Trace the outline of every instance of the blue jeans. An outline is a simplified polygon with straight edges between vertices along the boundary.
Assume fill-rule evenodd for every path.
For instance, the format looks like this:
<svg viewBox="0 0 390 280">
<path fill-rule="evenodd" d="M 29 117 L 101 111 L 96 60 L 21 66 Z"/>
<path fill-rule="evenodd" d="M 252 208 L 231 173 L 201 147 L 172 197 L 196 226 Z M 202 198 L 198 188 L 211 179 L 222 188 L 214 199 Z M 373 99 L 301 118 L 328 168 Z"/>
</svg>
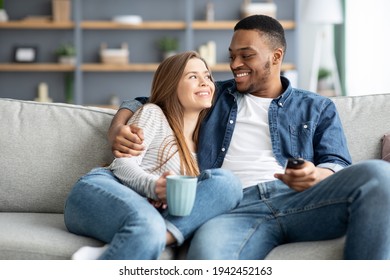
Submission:
<svg viewBox="0 0 390 280">
<path fill-rule="evenodd" d="M 219 216 L 210 220 L 198 229 L 193 238 L 189 250 L 188 259 L 264 259 L 273 248 L 284 243 L 306 241 L 314 241 L 332 239 L 346 235 L 346 241 L 344 253 L 345 259 L 390 259 L 390 163 L 378 160 L 371 160 L 353 165 L 338 172 L 308 190 L 301 192 L 295 192 L 280 181 L 275 181 L 264 183 L 244 189 L 244 196 L 239 206 L 228 213 Z"/>
<path fill-rule="evenodd" d="M 238 205 L 242 197 L 242 188 L 238 180 L 231 172 L 220 169 L 207 170 L 201 173 L 198 179 L 196 198 L 193 210 L 189 216 L 181 217 L 170 216 L 166 211 L 162 214 L 149 203 L 146 198 L 141 196 L 121 183 L 110 170 L 103 168 L 96 168 L 81 178 L 75 185 L 68 196 L 65 206 L 64 214 L 66 226 L 70 232 L 80 235 L 89 236 L 110 244 L 107 250 L 101 255 L 100 259 L 157 259 L 165 248 L 166 242 L 166 232 L 168 228 L 176 238 L 179 244 L 189 237 L 198 227 L 211 218 L 229 211 Z"/>
</svg>

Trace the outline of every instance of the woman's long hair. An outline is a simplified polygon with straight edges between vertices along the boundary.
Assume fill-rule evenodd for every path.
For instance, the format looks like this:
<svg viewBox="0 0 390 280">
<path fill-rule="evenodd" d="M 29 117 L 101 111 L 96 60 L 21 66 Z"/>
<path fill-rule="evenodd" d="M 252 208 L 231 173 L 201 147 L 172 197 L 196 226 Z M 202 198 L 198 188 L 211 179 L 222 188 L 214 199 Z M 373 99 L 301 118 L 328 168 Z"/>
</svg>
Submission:
<svg viewBox="0 0 390 280">
<path fill-rule="evenodd" d="M 172 154 L 171 150 L 176 146 L 180 159 L 180 173 L 193 176 L 199 175 L 199 170 L 197 162 L 186 143 L 183 131 L 183 127 L 184 109 L 179 100 L 177 92 L 179 82 L 184 72 L 184 70 L 189 60 L 194 58 L 201 59 L 205 64 L 207 69 L 210 70 L 206 62 L 201 58 L 197 52 L 192 51 L 188 51 L 170 57 L 164 60 L 159 66 L 155 73 L 152 84 L 151 95 L 149 102 L 157 105 L 162 109 L 175 136 L 174 141 L 167 141 L 160 153 L 159 160 L 159 167 L 161 167 L 165 162 L 171 158 L 176 150 Z M 200 124 L 207 113 L 208 109 L 204 109 L 200 113 L 197 124 L 192 137 L 197 151 L 198 136 Z"/>
</svg>

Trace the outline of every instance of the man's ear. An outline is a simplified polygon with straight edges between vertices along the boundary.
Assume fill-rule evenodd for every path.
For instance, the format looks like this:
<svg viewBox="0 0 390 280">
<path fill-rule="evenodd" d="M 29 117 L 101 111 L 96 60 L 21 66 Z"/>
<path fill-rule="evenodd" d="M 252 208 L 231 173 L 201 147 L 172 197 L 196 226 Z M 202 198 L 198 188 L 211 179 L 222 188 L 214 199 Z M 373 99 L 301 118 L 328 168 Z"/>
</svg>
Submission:
<svg viewBox="0 0 390 280">
<path fill-rule="evenodd" d="M 277 48 L 274 52 L 273 57 L 273 63 L 274 65 L 278 64 L 282 62 L 284 52 L 283 51 L 281 48 Z"/>
</svg>

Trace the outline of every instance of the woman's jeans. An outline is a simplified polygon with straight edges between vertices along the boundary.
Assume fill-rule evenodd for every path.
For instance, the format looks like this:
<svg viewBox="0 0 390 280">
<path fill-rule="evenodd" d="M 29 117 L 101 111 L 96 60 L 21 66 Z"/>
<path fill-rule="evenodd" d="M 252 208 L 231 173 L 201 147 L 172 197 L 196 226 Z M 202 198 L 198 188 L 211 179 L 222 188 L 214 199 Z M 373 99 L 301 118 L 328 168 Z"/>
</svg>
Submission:
<svg viewBox="0 0 390 280">
<path fill-rule="evenodd" d="M 81 178 L 74 186 L 67 199 L 64 212 L 66 226 L 70 232 L 80 235 L 89 236 L 110 244 L 107 250 L 101 255 L 99 259 L 157 259 L 165 248 L 166 242 L 166 232 L 168 228 L 180 244 L 194 232 L 198 227 L 211 218 L 229 211 L 238 205 L 242 197 L 242 187 L 239 181 L 231 172 L 220 169 L 207 170 L 201 173 L 199 177 L 194 208 L 189 216 L 181 217 L 170 216 L 166 211 L 162 214 L 149 203 L 145 198 L 119 182 L 110 170 L 103 168 L 96 168 Z"/>
<path fill-rule="evenodd" d="M 230 212 L 211 219 L 197 230 L 191 242 L 188 259 L 264 259 L 271 250 L 277 246 L 289 242 L 314 241 L 332 239 L 346 235 L 346 242 L 344 252 L 344 259 L 390 259 L 390 163 L 378 160 L 371 160 L 353 165 L 338 172 L 311 188 L 302 192 L 295 192 L 278 180 L 257 185 L 244 190 L 244 196 L 239 206 Z"/>
</svg>

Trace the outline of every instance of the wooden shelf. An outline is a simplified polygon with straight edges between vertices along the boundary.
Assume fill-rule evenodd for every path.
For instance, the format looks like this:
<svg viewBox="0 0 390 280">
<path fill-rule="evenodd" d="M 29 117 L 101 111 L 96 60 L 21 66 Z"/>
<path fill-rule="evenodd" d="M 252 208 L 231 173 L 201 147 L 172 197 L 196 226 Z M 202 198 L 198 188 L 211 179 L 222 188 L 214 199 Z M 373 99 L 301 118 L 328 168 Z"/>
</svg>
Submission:
<svg viewBox="0 0 390 280">
<path fill-rule="evenodd" d="M 192 28 L 198 30 L 233 30 L 234 27 L 238 20 L 236 21 L 193 21 L 192 24 Z M 294 29 L 295 27 L 295 23 L 296 22 L 292 21 L 281 20 L 280 22 L 284 28 L 285 29 Z"/>
<path fill-rule="evenodd" d="M 139 24 L 126 24 L 109 21 L 84 21 L 79 25 L 84 29 L 131 29 L 148 30 L 146 29 L 155 30 L 182 30 L 186 28 L 186 23 L 181 21 L 146 21 Z M 0 28 L 5 29 L 71 29 L 75 27 L 75 22 L 60 22 L 46 21 L 24 20 L 20 20 L 18 21 L 0 22 Z M 205 30 L 232 30 L 237 22 L 238 21 L 196 21 L 192 22 L 192 29 Z M 281 23 L 285 29 L 295 29 L 295 21 L 286 21 L 280 20 Z"/>
<path fill-rule="evenodd" d="M 147 29 L 154 30 L 166 30 L 170 29 L 175 30 L 182 30 L 186 28 L 186 23 L 181 21 L 146 21 L 139 24 L 126 24 L 109 21 L 82 21 L 80 24 L 81 28 L 86 29 L 134 29 L 143 30 Z"/>
<path fill-rule="evenodd" d="M 60 22 L 46 21 L 24 20 L 19 20 L 21 21 L 16 21 L 0 22 L 0 29 L 73 29 L 76 25 L 72 22 Z"/>
<path fill-rule="evenodd" d="M 123 65 L 114 64 L 92 63 L 90 64 L 83 64 L 81 67 L 82 70 L 88 72 L 151 72 L 156 70 L 159 64 L 158 63 L 154 64 L 150 63 L 151 64 L 139 64 L 131 63 Z"/>
<path fill-rule="evenodd" d="M 75 66 L 71 65 L 62 64 L 54 63 L 12 63 L 6 64 L 2 63 L 1 65 L 0 63 L 0 71 L 9 71 L 13 72 L 30 71 L 52 72 L 70 72 L 75 70 Z"/>
<path fill-rule="evenodd" d="M 107 64 L 97 63 L 92 64 L 83 64 L 81 67 L 82 70 L 86 72 L 154 72 L 157 68 L 159 64 L 157 63 L 138 64 L 132 63 L 124 65 Z M 221 72 L 231 72 L 230 67 L 228 63 L 221 63 L 213 66 L 211 68 L 212 71 Z M 282 65 L 282 71 L 290 70 L 295 69 L 293 64 L 286 63 Z"/>
<path fill-rule="evenodd" d="M 81 28 L 86 29 L 137 29 L 142 30 L 149 29 L 160 30 L 169 29 L 178 30 L 182 30 L 186 28 L 186 23 L 179 21 L 149 21 L 143 22 L 139 24 L 127 24 L 119 23 L 108 21 L 82 21 L 81 24 Z M 196 21 L 192 22 L 191 27 L 198 30 L 232 30 L 237 22 L 238 21 Z M 295 29 L 295 21 L 280 21 L 285 29 Z"/>
<path fill-rule="evenodd" d="M 81 64 L 81 70 L 87 72 L 154 72 L 157 68 L 160 63 L 131 63 L 123 65 L 114 64 L 93 63 Z M 52 72 L 68 72 L 75 71 L 75 66 L 71 65 L 52 63 L 7 63 L 9 64 L 2 63 L 0 66 L 0 72 L 10 71 L 11 72 L 31 71 Z M 230 67 L 228 63 L 221 63 L 213 66 L 211 68 L 212 71 L 221 72 L 230 72 Z M 290 70 L 295 69 L 293 64 L 286 63 L 282 65 L 282 71 Z"/>
</svg>

